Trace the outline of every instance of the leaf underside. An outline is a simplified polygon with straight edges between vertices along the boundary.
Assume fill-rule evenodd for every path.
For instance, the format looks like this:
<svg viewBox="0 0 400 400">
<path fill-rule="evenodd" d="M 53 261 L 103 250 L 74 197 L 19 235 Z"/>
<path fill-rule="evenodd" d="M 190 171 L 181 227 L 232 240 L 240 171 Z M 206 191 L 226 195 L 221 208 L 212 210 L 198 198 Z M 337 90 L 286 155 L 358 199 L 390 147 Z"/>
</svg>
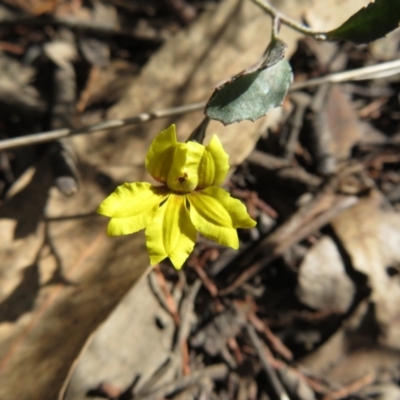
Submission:
<svg viewBox="0 0 400 400">
<path fill-rule="evenodd" d="M 292 73 L 290 65 L 284 58 L 270 67 L 257 70 L 253 72 L 240 75 L 216 89 L 207 104 L 205 113 L 209 118 L 217 120 L 226 125 L 245 120 L 249 120 L 254 121 L 267 114 L 271 109 L 281 105 L 292 81 Z"/>
</svg>

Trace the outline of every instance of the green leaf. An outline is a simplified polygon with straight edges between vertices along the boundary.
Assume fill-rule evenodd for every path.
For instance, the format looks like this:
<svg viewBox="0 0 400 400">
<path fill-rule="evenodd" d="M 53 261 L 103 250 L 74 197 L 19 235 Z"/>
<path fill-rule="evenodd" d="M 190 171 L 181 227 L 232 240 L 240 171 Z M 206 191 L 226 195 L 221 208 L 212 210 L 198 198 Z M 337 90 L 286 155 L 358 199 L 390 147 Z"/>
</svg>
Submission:
<svg viewBox="0 0 400 400">
<path fill-rule="evenodd" d="M 210 118 L 221 122 L 226 125 L 245 120 L 249 120 L 254 121 L 266 115 L 271 109 L 281 105 L 292 81 L 292 73 L 290 65 L 283 57 L 286 47 L 284 43 L 277 39 L 274 39 L 257 66 L 251 67 L 247 70 L 235 76 L 220 86 L 216 88 L 208 102 L 205 109 L 205 114 Z"/>
<path fill-rule="evenodd" d="M 399 26 L 400 20 L 400 0 L 375 0 L 366 7 L 364 7 L 352 16 L 339 27 L 331 31 L 325 33 L 326 37 L 331 40 L 347 40 L 357 44 L 368 43 L 382 37 Z"/>
</svg>

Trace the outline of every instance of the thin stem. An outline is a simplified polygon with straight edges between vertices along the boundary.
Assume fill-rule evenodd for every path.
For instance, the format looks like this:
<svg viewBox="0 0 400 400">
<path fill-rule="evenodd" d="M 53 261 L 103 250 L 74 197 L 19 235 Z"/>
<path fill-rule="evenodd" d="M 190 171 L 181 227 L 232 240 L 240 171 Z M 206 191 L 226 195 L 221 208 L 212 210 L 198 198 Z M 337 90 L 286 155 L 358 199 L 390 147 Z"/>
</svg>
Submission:
<svg viewBox="0 0 400 400">
<path fill-rule="evenodd" d="M 192 133 L 189 137 L 187 141 L 194 141 L 199 143 L 202 144 L 205 138 L 207 128 L 210 121 L 210 117 L 206 116 L 205 117 L 199 125 Z"/>
<path fill-rule="evenodd" d="M 73 130 L 68 128 L 32 134 L 14 138 L 0 140 L 0 151 L 31 145 L 34 145 L 80 134 L 88 134 L 104 130 L 117 128 L 145 122 L 160 118 L 176 116 L 186 114 L 190 112 L 199 111 L 204 109 L 206 102 L 194 103 L 173 108 L 146 113 L 142 113 L 127 119 L 119 119 L 107 121 L 97 124 Z M 400 73 L 400 60 L 396 60 L 387 62 L 348 71 L 340 72 L 302 82 L 294 83 L 288 91 L 292 92 L 321 85 L 327 83 L 339 83 L 348 81 L 378 79 L 394 75 Z"/>
<path fill-rule="evenodd" d="M 395 60 L 352 70 L 334 73 L 326 76 L 312 79 L 307 81 L 294 83 L 290 88 L 290 91 L 300 90 L 328 83 L 338 83 L 348 81 L 379 79 L 386 77 L 395 75 L 400 73 L 400 60 Z"/>
<path fill-rule="evenodd" d="M 326 40 L 326 36 L 324 32 L 316 31 L 300 23 L 285 15 L 280 12 L 274 7 L 264 0 L 252 0 L 256 4 L 272 17 L 274 26 L 274 31 L 275 29 L 276 20 L 278 20 L 282 23 L 295 30 L 306 35 L 311 36 L 318 40 Z"/>
<path fill-rule="evenodd" d="M 100 131 L 113 129 L 145 122 L 161 118 L 177 116 L 204 109 L 206 102 L 199 103 L 194 103 L 163 110 L 146 113 L 141 113 L 131 118 L 110 120 L 93 125 L 75 129 L 64 128 L 51 131 L 37 133 L 9 139 L 0 140 L 0 151 L 20 147 L 39 144 L 72 136 L 97 132 Z"/>
</svg>

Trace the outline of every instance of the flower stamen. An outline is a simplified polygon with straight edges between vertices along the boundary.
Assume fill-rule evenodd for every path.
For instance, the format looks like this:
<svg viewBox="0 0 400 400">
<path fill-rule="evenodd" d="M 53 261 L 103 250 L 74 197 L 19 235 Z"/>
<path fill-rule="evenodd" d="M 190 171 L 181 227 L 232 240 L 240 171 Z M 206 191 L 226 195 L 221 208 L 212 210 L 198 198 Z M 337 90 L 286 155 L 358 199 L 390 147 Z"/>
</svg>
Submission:
<svg viewBox="0 0 400 400">
<path fill-rule="evenodd" d="M 188 178 L 188 177 L 187 173 L 184 173 L 183 176 L 179 177 L 178 176 L 178 180 L 180 183 L 184 183 Z"/>
</svg>

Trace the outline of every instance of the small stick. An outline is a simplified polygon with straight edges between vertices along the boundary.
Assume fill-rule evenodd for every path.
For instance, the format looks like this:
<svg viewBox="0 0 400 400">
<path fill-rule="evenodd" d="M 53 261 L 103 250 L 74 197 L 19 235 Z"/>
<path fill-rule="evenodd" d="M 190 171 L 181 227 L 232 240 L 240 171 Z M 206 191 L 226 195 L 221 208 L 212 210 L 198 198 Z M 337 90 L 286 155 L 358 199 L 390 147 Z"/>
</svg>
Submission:
<svg viewBox="0 0 400 400">
<path fill-rule="evenodd" d="M 101 69 L 97 66 L 92 66 L 92 67 L 89 74 L 86 85 L 81 94 L 76 106 L 76 111 L 80 114 L 85 110 L 87 106 L 92 92 L 100 75 L 100 73 Z"/>
<path fill-rule="evenodd" d="M 291 18 L 285 15 L 280 12 L 266 1 L 260 0 L 252 0 L 256 4 L 272 17 L 274 27 L 274 31 L 276 31 L 275 25 L 279 22 L 278 21 L 288 26 L 297 31 L 306 35 L 311 36 L 318 40 L 326 40 L 326 35 L 324 32 L 316 31 L 304 25 L 299 23 Z"/>
<path fill-rule="evenodd" d="M 193 267 L 205 287 L 206 287 L 209 292 L 211 296 L 215 298 L 218 294 L 218 290 L 215 284 L 213 283 L 204 270 L 202 266 L 196 263 Z"/>
<path fill-rule="evenodd" d="M 88 134 L 108 129 L 113 129 L 121 127 L 145 122 L 160 118 L 172 117 L 204 109 L 206 102 L 200 102 L 147 113 L 141 113 L 131 118 L 110 120 L 97 124 L 76 129 L 71 129 L 65 128 L 51 131 L 47 131 L 4 140 L 0 140 L 0 150 L 4 150 L 47 142 L 71 136 L 82 134 Z M 394 75 L 400 73 L 400 60 L 396 60 L 357 69 L 337 73 L 318 78 L 313 79 L 303 82 L 294 83 L 289 90 L 291 92 L 317 86 L 326 83 L 338 83 L 347 81 L 376 79 Z"/>
<path fill-rule="evenodd" d="M 286 250 L 296 243 L 304 239 L 328 223 L 343 211 L 355 205 L 359 199 L 355 196 L 329 195 L 324 192 L 311 203 L 302 208 L 287 221 L 279 227 L 276 231 L 260 242 L 258 248 L 254 253 L 253 261 L 257 257 L 262 259 L 255 261 L 230 285 L 219 291 L 219 295 L 225 295 L 230 293 L 235 290 L 259 272 L 282 254 Z"/>
<path fill-rule="evenodd" d="M 189 350 L 187 341 L 183 341 L 185 342 L 182 342 L 182 371 L 184 376 L 189 375 L 191 371 L 190 366 L 190 361 Z"/>
<path fill-rule="evenodd" d="M 0 51 L 3 51 L 8 52 L 12 54 L 19 55 L 21 55 L 25 53 L 25 48 L 21 46 L 11 43 L 3 41 L 0 41 Z"/>
<path fill-rule="evenodd" d="M 308 376 L 299 369 L 289 366 L 282 361 L 275 358 L 268 348 L 266 348 L 266 357 L 268 361 L 274 369 L 279 371 L 282 370 L 287 369 L 290 371 L 300 379 L 302 380 L 316 392 L 323 394 L 330 392 L 330 388 Z"/>
<path fill-rule="evenodd" d="M 37 133 L 0 141 L 0 150 L 3 150 L 37 144 L 43 143 L 71 136 L 96 132 L 104 130 L 108 130 L 145 122 L 161 118 L 172 117 L 196 111 L 202 110 L 206 105 L 205 101 L 200 103 L 194 103 L 168 109 L 160 110 L 148 113 L 141 113 L 133 117 L 125 119 L 116 119 L 103 122 L 97 124 L 76 129 L 63 128 L 50 131 Z"/>
<path fill-rule="evenodd" d="M 238 365 L 242 364 L 243 362 L 243 356 L 240 350 L 240 348 L 235 337 L 230 337 L 232 338 L 228 338 L 227 343 L 229 349 L 233 351 L 235 359 Z"/>
<path fill-rule="evenodd" d="M 273 388 L 276 394 L 280 400 L 290 400 L 290 399 L 284 388 L 271 364 L 269 363 L 265 354 L 265 350 L 262 343 L 258 337 L 252 325 L 248 324 L 247 323 L 246 328 L 250 340 L 259 357 L 262 364 L 265 372 L 268 377 Z"/>
<path fill-rule="evenodd" d="M 262 320 L 260 320 L 254 312 L 250 312 L 247 317 L 250 323 L 254 326 L 256 330 L 263 333 L 277 353 L 278 353 L 287 360 L 293 360 L 293 354 L 287 346 L 278 338 Z"/>
<path fill-rule="evenodd" d="M 278 219 L 278 214 L 276 210 L 259 198 L 256 192 L 252 192 L 248 190 L 244 190 L 236 188 L 231 191 L 232 195 L 239 198 L 243 200 L 247 200 L 251 199 L 256 207 L 261 210 L 263 211 L 269 216 L 274 219 Z"/>
<path fill-rule="evenodd" d="M 394 75 L 400 73 L 400 60 L 390 61 L 348 71 L 339 72 L 302 82 L 297 82 L 291 86 L 290 91 L 300 90 L 328 83 L 338 83 L 347 81 L 360 80 L 378 79 Z"/>
<path fill-rule="evenodd" d="M 358 114 L 360 118 L 367 118 L 371 116 L 371 114 L 375 113 L 385 104 L 389 101 L 389 99 L 385 97 L 383 98 L 379 98 L 366 105 L 366 106 L 359 110 L 358 109 Z"/>
<path fill-rule="evenodd" d="M 189 292 L 182 302 L 180 309 L 180 323 L 176 337 L 176 341 L 173 345 L 173 353 L 180 355 L 177 353 L 181 352 L 183 368 L 183 374 L 187 376 L 190 372 L 189 356 L 189 352 L 187 340 L 190 332 L 191 318 L 191 314 L 193 310 L 196 297 L 201 286 L 201 282 L 198 278 L 190 288 Z"/>
<path fill-rule="evenodd" d="M 192 372 L 190 375 L 184 376 L 172 382 L 163 385 L 153 390 L 146 393 L 141 394 L 134 398 L 137 400 L 151 400 L 162 399 L 171 394 L 177 392 L 181 391 L 191 386 L 198 384 L 205 379 L 220 380 L 224 379 L 228 373 L 228 367 L 224 364 L 216 364 L 197 371 Z"/>
<path fill-rule="evenodd" d="M 293 120 L 289 136 L 286 143 L 284 152 L 283 157 L 289 161 L 291 161 L 294 155 L 298 140 L 301 129 L 303 125 L 303 121 L 305 112 L 311 101 L 310 96 L 302 92 L 292 94 L 291 99 L 296 105 L 296 108 L 294 113 Z"/>
<path fill-rule="evenodd" d="M 184 299 L 181 306 L 180 313 L 182 323 L 181 324 L 177 335 L 177 339 L 174 345 L 174 351 L 180 348 L 182 342 L 186 341 L 189 335 L 190 331 L 191 316 L 190 315 L 193 309 L 195 300 L 198 292 L 202 284 L 198 278 L 190 288 L 188 295 Z"/>
<path fill-rule="evenodd" d="M 314 158 L 317 171 L 323 175 L 330 175 L 334 173 L 337 163 L 331 144 L 333 137 L 327 118 L 326 107 L 331 91 L 331 84 L 323 84 L 318 89 L 311 103 L 310 108 L 313 112 L 313 117 L 311 123 L 314 129 L 310 129 L 308 134 L 311 140 L 311 151 Z"/>
<path fill-rule="evenodd" d="M 104 23 L 82 20 L 75 18 L 47 16 L 35 16 L 25 13 L 14 13 L 1 20 L 2 27 L 7 27 L 26 24 L 32 25 L 36 27 L 48 26 L 65 27 L 73 31 L 76 31 L 103 38 L 126 38 L 130 40 L 134 40 L 139 43 L 156 46 L 160 45 L 164 42 L 161 37 L 147 34 L 142 34 L 135 29 L 123 28 L 122 29 L 112 26 L 108 26 Z"/>
<path fill-rule="evenodd" d="M 294 166 L 287 160 L 257 150 L 253 150 L 248 157 L 247 160 L 251 164 L 259 166 L 269 172 L 272 172 L 278 176 L 282 181 L 286 181 L 304 185 L 309 189 L 314 190 L 322 183 L 322 179 L 319 177 L 308 172 L 299 166 Z"/>
<path fill-rule="evenodd" d="M 357 392 L 362 388 L 374 382 L 376 378 L 375 374 L 372 372 L 368 372 L 360 378 L 349 384 L 343 387 L 324 396 L 322 400 L 338 400 L 347 397 L 353 393 Z"/>
<path fill-rule="evenodd" d="M 169 311 L 174 321 L 176 326 L 180 326 L 180 318 L 177 309 L 176 303 L 167 287 L 166 281 L 164 276 L 158 264 L 154 266 L 154 271 L 158 279 L 161 290 L 165 298 L 165 301 Z"/>
</svg>

